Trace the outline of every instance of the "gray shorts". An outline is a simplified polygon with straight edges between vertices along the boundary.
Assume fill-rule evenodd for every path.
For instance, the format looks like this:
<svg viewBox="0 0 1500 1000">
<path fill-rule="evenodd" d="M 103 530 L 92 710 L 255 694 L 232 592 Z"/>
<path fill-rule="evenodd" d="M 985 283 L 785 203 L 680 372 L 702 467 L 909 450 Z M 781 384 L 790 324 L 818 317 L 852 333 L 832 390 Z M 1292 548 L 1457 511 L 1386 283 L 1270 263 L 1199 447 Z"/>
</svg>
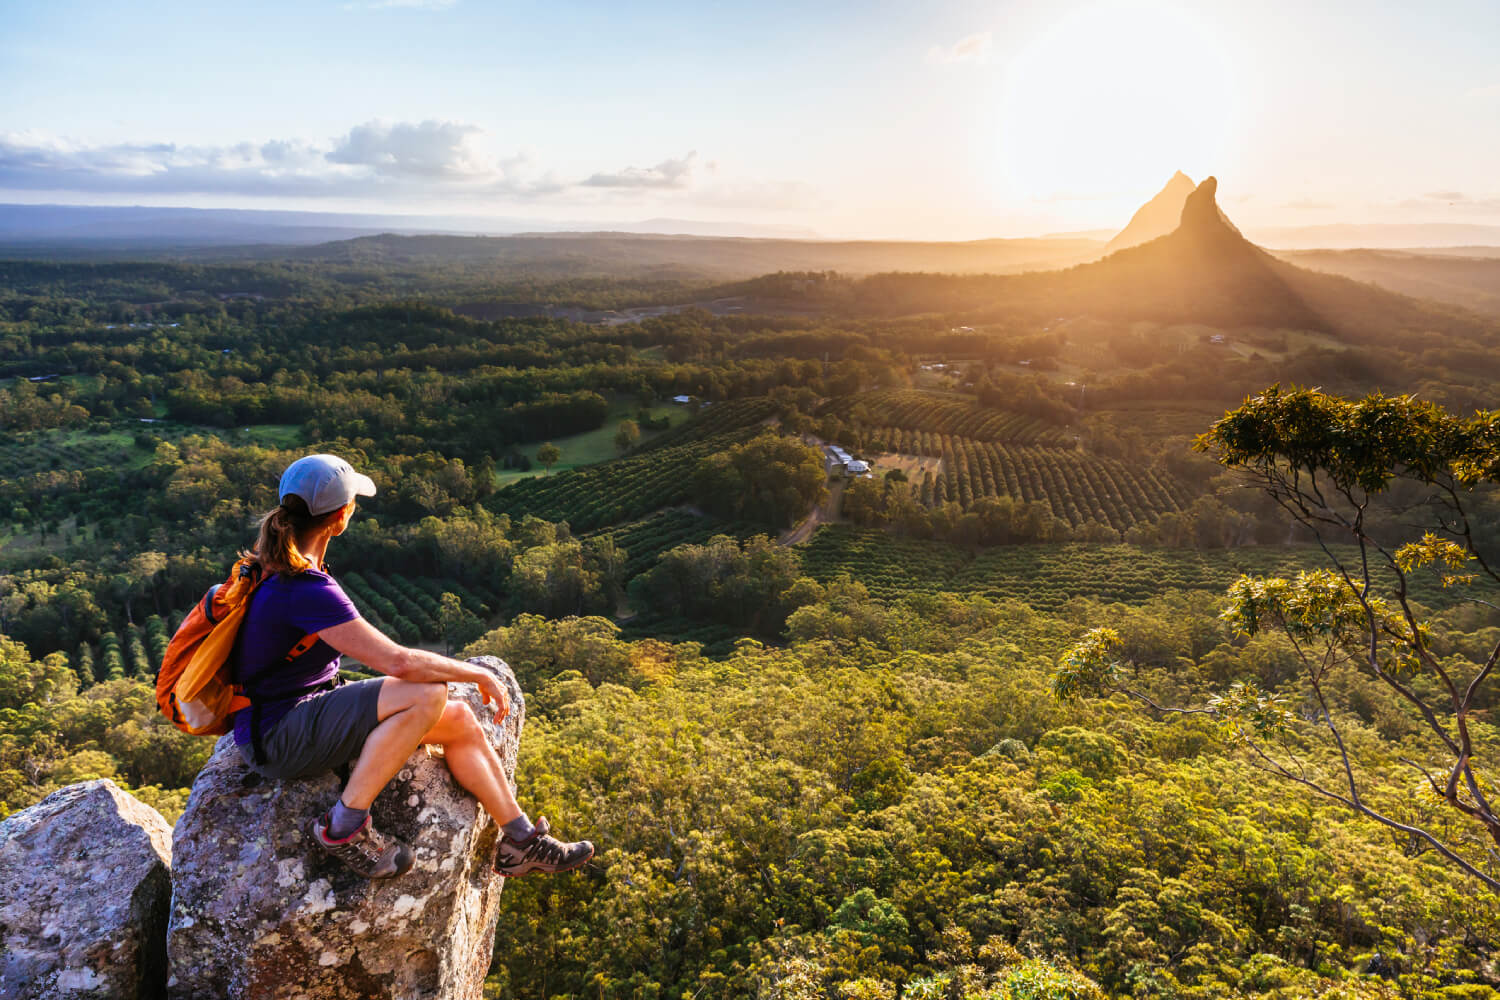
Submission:
<svg viewBox="0 0 1500 1000">
<path fill-rule="evenodd" d="M 378 699 L 384 678 L 372 678 L 345 684 L 299 703 L 262 735 L 265 764 L 255 765 L 253 746 L 248 743 L 239 747 L 244 761 L 253 770 L 268 778 L 306 778 L 333 771 L 357 756 L 370 732 L 379 724 Z"/>
</svg>

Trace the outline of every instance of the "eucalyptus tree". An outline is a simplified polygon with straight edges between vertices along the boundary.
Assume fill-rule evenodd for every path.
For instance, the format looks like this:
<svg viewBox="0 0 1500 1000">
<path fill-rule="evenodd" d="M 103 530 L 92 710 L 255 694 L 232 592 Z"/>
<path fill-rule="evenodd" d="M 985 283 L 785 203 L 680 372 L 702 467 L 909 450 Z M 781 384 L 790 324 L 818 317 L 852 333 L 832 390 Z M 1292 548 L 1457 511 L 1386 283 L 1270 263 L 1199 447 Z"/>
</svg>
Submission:
<svg viewBox="0 0 1500 1000">
<path fill-rule="evenodd" d="M 1249 399 L 1202 434 L 1195 444 L 1264 493 L 1321 545 L 1328 565 L 1290 578 L 1241 577 L 1228 591 L 1222 618 L 1244 637 L 1278 632 L 1293 648 L 1299 668 L 1296 679 L 1268 690 L 1247 679 L 1194 706 L 1161 705 L 1135 682 L 1119 633 L 1108 627 L 1093 629 L 1061 657 L 1052 687 L 1066 701 L 1088 693 L 1120 692 L 1140 699 L 1162 713 L 1204 715 L 1221 722 L 1257 768 L 1337 802 L 1393 831 L 1413 857 L 1433 850 L 1493 891 L 1500 891 L 1500 820 L 1491 777 L 1500 734 L 1483 716 L 1494 705 L 1493 678 L 1500 655 L 1500 641 L 1469 657 L 1441 647 L 1441 623 L 1412 596 L 1418 573 L 1435 573 L 1458 600 L 1496 613 L 1500 565 L 1486 541 L 1484 512 L 1500 479 L 1500 410 L 1462 417 L 1409 395 L 1344 399 L 1313 389 L 1283 390 L 1278 384 Z M 1410 716 L 1421 739 L 1407 738 L 1396 749 L 1353 737 L 1354 722 L 1335 697 L 1343 671 L 1362 674 L 1386 704 Z M 1389 755 L 1413 775 L 1425 796 L 1405 799 L 1378 791 L 1372 772 Z"/>
</svg>

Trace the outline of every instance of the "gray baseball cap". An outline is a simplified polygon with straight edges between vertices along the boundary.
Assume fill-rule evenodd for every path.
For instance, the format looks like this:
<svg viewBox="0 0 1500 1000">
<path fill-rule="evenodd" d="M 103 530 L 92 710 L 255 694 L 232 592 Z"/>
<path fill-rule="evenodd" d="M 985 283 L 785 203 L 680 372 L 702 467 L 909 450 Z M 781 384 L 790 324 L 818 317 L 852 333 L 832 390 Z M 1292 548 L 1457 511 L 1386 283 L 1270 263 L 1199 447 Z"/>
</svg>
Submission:
<svg viewBox="0 0 1500 1000">
<path fill-rule="evenodd" d="M 348 504 L 356 495 L 373 496 L 376 492 L 375 485 L 369 477 L 357 472 L 343 459 L 327 454 L 314 454 L 295 461 L 284 471 L 279 484 L 279 498 L 284 501 L 287 496 L 295 495 L 303 499 L 314 516 L 325 514 Z"/>
</svg>

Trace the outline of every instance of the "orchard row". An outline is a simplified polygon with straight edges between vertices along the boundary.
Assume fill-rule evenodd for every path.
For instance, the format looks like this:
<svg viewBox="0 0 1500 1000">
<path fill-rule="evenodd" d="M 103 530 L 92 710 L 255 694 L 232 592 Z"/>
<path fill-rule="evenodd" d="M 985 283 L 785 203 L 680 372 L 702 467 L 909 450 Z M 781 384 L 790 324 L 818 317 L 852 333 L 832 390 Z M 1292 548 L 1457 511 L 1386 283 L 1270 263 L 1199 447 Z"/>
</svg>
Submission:
<svg viewBox="0 0 1500 1000">
<path fill-rule="evenodd" d="M 637 519 L 663 507 L 684 503 L 690 496 L 693 478 L 701 460 L 751 438 L 755 432 L 753 427 L 742 427 L 736 430 L 637 453 L 609 463 L 524 479 L 497 493 L 491 502 L 496 510 L 517 518 L 530 514 L 552 522 L 566 521 L 575 532 L 587 532 L 624 521 Z"/>
<path fill-rule="evenodd" d="M 942 456 L 941 470 L 918 485 L 922 502 L 933 507 L 953 500 L 967 511 L 980 497 L 1009 496 L 1025 502 L 1042 501 L 1074 528 L 1090 520 L 1124 531 L 1138 522 L 1151 522 L 1162 514 L 1185 510 L 1192 504 L 1192 495 L 1171 477 L 1153 470 L 1132 468 L 1119 461 L 1067 449 L 1002 444 L 921 432 L 900 432 L 903 452 Z"/>
<path fill-rule="evenodd" d="M 880 427 L 871 436 L 873 449 L 875 440 L 886 427 L 992 441 L 1061 445 L 1071 440 L 1067 433 L 1030 416 L 979 405 L 973 402 L 916 390 L 882 390 L 836 398 L 821 412 L 868 427 Z M 901 451 L 894 446 L 883 450 Z"/>
<path fill-rule="evenodd" d="M 765 531 L 765 527 L 743 522 L 728 522 L 677 508 L 669 508 L 652 514 L 642 519 L 595 533 L 612 538 L 617 547 L 627 553 L 623 576 L 627 580 L 651 568 L 662 553 L 678 545 L 703 543 L 714 536 L 724 534 L 742 538 Z"/>
</svg>

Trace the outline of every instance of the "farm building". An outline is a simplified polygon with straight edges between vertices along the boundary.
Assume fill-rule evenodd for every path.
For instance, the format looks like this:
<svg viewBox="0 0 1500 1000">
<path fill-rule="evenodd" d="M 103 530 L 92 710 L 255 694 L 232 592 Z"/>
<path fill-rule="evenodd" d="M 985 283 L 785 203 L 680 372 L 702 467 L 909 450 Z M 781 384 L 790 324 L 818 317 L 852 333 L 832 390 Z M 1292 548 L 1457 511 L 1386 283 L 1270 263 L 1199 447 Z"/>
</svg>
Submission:
<svg viewBox="0 0 1500 1000">
<path fill-rule="evenodd" d="M 830 473 L 842 473 L 850 475 L 868 475 L 870 466 L 864 461 L 853 458 L 851 454 L 843 448 L 836 445 L 827 445 L 825 449 Z"/>
</svg>

